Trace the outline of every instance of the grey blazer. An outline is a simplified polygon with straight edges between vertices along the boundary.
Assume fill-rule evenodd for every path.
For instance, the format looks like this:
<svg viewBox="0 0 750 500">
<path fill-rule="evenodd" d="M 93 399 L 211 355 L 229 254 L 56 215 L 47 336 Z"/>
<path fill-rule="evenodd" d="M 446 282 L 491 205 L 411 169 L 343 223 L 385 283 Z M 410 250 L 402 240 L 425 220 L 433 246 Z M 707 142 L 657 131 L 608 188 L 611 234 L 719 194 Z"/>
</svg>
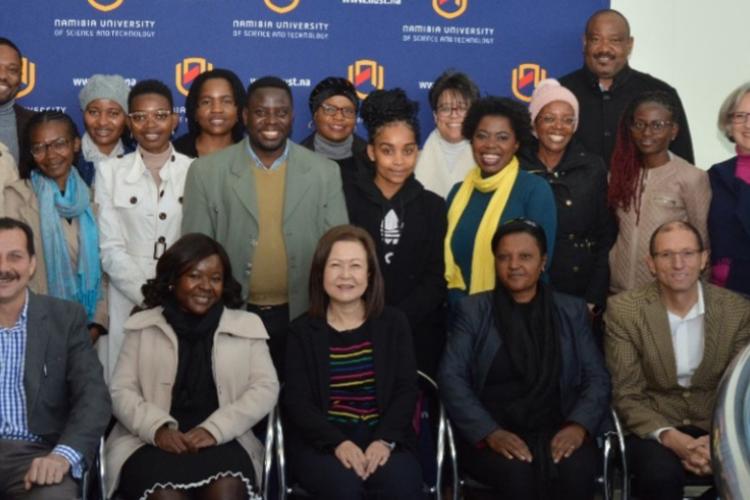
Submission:
<svg viewBox="0 0 750 500">
<path fill-rule="evenodd" d="M 107 427 L 111 414 L 111 400 L 103 376 L 103 371 L 94 349 L 88 332 L 86 315 L 81 305 L 68 301 L 29 292 L 24 377 L 29 431 L 41 437 L 51 445 L 66 445 L 83 454 L 87 463 L 92 464 L 99 440 Z"/>
</svg>

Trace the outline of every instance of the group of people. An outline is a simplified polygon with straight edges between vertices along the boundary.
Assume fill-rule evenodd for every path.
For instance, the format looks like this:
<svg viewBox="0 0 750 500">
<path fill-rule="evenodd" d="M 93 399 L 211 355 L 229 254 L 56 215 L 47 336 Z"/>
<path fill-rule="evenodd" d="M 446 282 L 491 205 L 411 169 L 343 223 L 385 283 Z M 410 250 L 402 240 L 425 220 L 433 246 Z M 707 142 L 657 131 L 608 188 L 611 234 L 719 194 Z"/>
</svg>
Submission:
<svg viewBox="0 0 750 500">
<path fill-rule="evenodd" d="M 610 8 L 591 15 L 584 32 L 584 67 L 558 80 L 541 81 L 527 106 L 509 98 L 484 96 L 467 75 L 450 69 L 436 79 L 428 96 L 436 127 L 422 145 L 417 103 L 399 88 L 373 91 L 361 102 L 351 82 L 334 76 L 318 82 L 308 98 L 315 130 L 299 145 L 289 139 L 295 109 L 290 87 L 277 76 L 260 77 L 247 87 L 228 69 L 209 70 L 194 79 L 185 103 L 188 133 L 171 140 L 179 121 L 170 89 L 159 80 L 142 80 L 130 88 L 119 75 L 93 75 L 79 94 L 85 134 L 69 115 L 58 111 L 30 112 L 14 101 L 20 84 L 21 52 L 11 41 L 0 37 L 0 253 L 0 496 L 15 498 L 72 498 L 106 428 L 107 494 L 129 499 L 255 498 L 264 450 L 253 430 L 280 401 L 291 477 L 316 498 L 421 498 L 422 479 L 413 420 L 418 403 L 417 369 L 437 378 L 441 398 L 456 429 L 461 470 L 508 498 L 593 498 L 597 468 L 596 436 L 608 428 L 611 403 L 627 430 L 628 457 L 638 498 L 680 498 L 687 475 L 711 476 L 709 430 L 718 381 L 734 355 L 750 342 L 750 245 L 750 82 L 733 91 L 719 112 L 719 128 L 736 146 L 737 156 L 706 171 L 695 168 L 686 115 L 674 88 L 627 65 L 633 41 L 626 18 Z M 354 133 L 359 116 L 368 138 Z"/>
</svg>

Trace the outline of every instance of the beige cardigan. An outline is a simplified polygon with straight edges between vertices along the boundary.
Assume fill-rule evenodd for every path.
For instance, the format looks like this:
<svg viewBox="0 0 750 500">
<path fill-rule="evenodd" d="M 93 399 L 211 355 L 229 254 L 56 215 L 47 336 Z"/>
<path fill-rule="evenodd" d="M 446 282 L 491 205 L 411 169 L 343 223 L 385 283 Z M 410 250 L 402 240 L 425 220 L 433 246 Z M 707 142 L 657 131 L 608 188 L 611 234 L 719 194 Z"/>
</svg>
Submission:
<svg viewBox="0 0 750 500">
<path fill-rule="evenodd" d="M 0 215 L 4 215 L 3 209 L 4 211 L 3 188 L 19 178 L 17 165 L 5 144 L 0 143 Z"/>
<path fill-rule="evenodd" d="M 707 172 L 695 167 L 676 155 L 672 155 L 670 161 L 663 166 L 647 170 L 644 189 L 641 197 L 640 218 L 636 224 L 636 212 L 632 206 L 628 212 L 617 208 L 617 215 L 619 227 L 617 239 L 609 254 L 611 275 L 610 290 L 612 294 L 641 287 L 651 282 L 653 278 L 647 266 L 645 259 L 648 254 L 649 241 L 652 234 L 663 223 L 679 220 L 690 222 L 700 232 L 705 248 L 710 248 L 707 229 L 707 218 L 711 197 L 711 190 Z"/>
<path fill-rule="evenodd" d="M 5 215 L 22 221 L 29 225 L 33 232 L 36 257 L 36 270 L 30 281 L 29 286 L 32 291 L 39 294 L 48 294 L 46 267 L 44 257 L 44 249 L 41 238 L 39 203 L 29 181 L 24 179 L 20 179 L 11 183 L 4 188 L 4 205 Z M 63 219 L 61 224 L 68 248 L 69 255 L 73 263 L 77 262 L 79 249 L 79 219 L 74 219 L 69 223 Z M 92 321 L 108 329 L 107 287 L 108 283 L 107 277 L 102 275 L 101 295 Z"/>
<path fill-rule="evenodd" d="M 178 360 L 178 338 L 162 314 L 162 307 L 157 307 L 132 315 L 125 324 L 125 337 L 110 386 L 113 403 L 113 413 L 118 422 L 105 443 L 107 491 L 110 497 L 117 488 L 121 469 L 126 460 L 140 447 L 147 444 L 155 445 L 155 432 L 165 424 L 175 428 L 179 424 L 169 413 Z M 270 412 L 277 402 L 279 384 L 266 342 L 267 334 L 259 316 L 248 312 L 225 308 L 214 336 L 212 364 L 220 407 L 201 424 L 220 444 L 236 439 L 249 455 L 257 478 L 261 478 L 261 466 L 264 449 L 251 428 Z"/>
</svg>

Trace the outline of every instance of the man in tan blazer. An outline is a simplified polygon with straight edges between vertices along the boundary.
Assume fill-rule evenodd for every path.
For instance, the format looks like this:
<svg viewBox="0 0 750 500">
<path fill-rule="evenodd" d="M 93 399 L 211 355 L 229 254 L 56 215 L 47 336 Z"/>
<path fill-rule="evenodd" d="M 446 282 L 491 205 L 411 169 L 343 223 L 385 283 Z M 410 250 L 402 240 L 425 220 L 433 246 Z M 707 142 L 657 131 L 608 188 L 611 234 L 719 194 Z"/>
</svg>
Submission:
<svg viewBox="0 0 750 500">
<path fill-rule="evenodd" d="M 640 499 L 680 499 L 687 474 L 711 475 L 709 433 L 718 384 L 725 369 L 732 359 L 750 340 L 750 302 L 731 292 L 699 281 L 708 260 L 708 254 L 697 230 L 687 222 L 676 221 L 662 225 L 652 234 L 647 262 L 656 281 L 641 288 L 616 295 L 609 299 L 605 319 L 606 327 L 605 348 L 607 365 L 612 376 L 613 402 L 627 432 L 628 460 L 634 476 L 634 490 Z"/>
</svg>

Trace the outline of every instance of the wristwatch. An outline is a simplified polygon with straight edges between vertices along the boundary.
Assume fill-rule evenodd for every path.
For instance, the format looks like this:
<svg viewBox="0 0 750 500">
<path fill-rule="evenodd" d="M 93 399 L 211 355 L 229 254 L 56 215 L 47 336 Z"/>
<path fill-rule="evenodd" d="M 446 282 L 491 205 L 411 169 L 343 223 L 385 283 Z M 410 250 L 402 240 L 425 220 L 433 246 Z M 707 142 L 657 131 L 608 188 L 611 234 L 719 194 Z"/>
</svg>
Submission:
<svg viewBox="0 0 750 500">
<path fill-rule="evenodd" d="M 390 451 L 393 451 L 394 450 L 396 446 L 396 442 L 391 442 L 381 439 L 379 441 L 390 449 Z"/>
</svg>

